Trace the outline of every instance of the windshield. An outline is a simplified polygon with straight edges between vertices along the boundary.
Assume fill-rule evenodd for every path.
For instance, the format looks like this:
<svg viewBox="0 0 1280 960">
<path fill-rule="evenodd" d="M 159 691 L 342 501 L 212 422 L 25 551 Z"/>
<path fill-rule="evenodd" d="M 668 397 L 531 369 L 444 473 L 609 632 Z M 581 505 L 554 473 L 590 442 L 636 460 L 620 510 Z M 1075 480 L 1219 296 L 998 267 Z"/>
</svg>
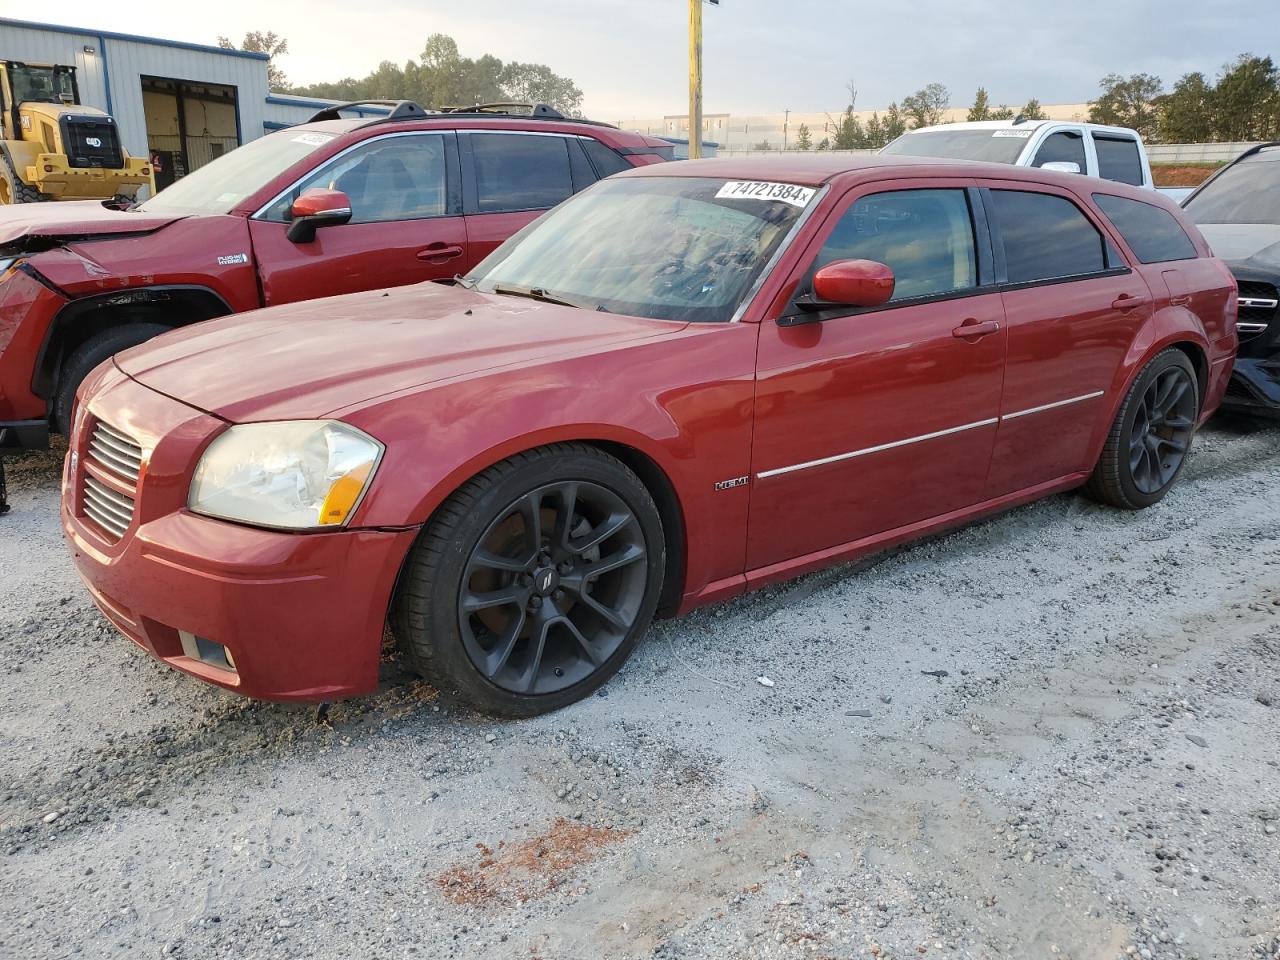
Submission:
<svg viewBox="0 0 1280 960">
<path fill-rule="evenodd" d="M 1223 223 L 1244 224 L 1280 224 L 1280 150 L 1259 155 L 1229 167 L 1187 202 L 1185 209 L 1197 224 Z"/>
<path fill-rule="evenodd" d="M 247 143 L 193 171 L 136 208 L 146 213 L 192 215 L 210 215 L 225 214 L 295 163 L 334 139 L 337 134 L 291 130 L 284 130 Z"/>
<path fill-rule="evenodd" d="M 471 273 L 478 290 L 540 296 L 587 308 L 651 318 L 691 322 L 724 322 L 730 320 L 763 268 L 817 192 L 814 188 L 788 184 L 679 177 L 637 177 L 602 181 L 548 213 L 503 244 Z"/>
<path fill-rule="evenodd" d="M 35 67 L 18 64 L 9 64 L 9 71 L 13 97 L 16 103 L 27 102 L 68 103 L 74 102 L 74 77 L 72 71 L 65 67 Z"/>
<path fill-rule="evenodd" d="M 882 149 L 881 154 L 958 159 L 1014 164 L 1033 134 L 1033 129 L 998 128 L 994 129 L 946 130 L 912 132 L 901 136 Z"/>
</svg>

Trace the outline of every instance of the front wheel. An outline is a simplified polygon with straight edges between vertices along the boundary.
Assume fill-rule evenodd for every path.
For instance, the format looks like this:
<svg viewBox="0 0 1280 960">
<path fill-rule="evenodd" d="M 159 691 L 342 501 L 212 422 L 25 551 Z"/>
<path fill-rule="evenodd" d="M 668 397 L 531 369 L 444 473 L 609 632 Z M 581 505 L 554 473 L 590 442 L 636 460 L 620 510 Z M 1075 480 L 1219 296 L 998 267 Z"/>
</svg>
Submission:
<svg viewBox="0 0 1280 960">
<path fill-rule="evenodd" d="M 595 447 L 575 443 L 554 445 L 510 457 L 467 482 L 437 511 L 409 556 L 392 610 L 394 631 L 405 658 L 447 697 L 482 711 L 508 716 L 528 716 L 560 708 L 589 695 L 618 671 L 653 618 L 665 569 L 665 538 L 656 505 L 641 480 L 620 461 Z"/>
<path fill-rule="evenodd" d="M 1127 509 L 1141 509 L 1162 500 L 1172 486 L 1184 465 L 1192 443 L 1199 411 L 1199 393 L 1195 372 L 1188 357 L 1179 349 L 1168 349 L 1157 355 L 1136 378 L 1119 410 L 1087 488 L 1090 495 L 1101 502 Z"/>
<path fill-rule="evenodd" d="M 106 329 L 91 337 L 78 347 L 65 362 L 60 372 L 53 402 L 52 418 L 54 426 L 65 434 L 69 434 L 75 397 L 80 385 L 93 369 L 116 353 L 140 344 L 162 333 L 168 332 L 171 328 L 160 324 L 143 322 L 123 324 Z"/>
</svg>

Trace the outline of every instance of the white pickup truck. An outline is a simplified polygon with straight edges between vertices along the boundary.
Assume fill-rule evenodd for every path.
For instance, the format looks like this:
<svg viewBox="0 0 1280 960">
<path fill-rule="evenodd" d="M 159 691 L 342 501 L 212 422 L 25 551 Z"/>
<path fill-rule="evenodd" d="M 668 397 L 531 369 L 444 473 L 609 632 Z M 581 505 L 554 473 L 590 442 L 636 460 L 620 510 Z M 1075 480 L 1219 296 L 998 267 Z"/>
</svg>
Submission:
<svg viewBox="0 0 1280 960">
<path fill-rule="evenodd" d="M 881 153 L 888 154 L 995 162 L 1086 174 L 1155 190 L 1148 158 L 1141 137 L 1132 129 L 1079 122 L 1043 120 L 1007 120 L 950 123 L 911 130 L 884 147 Z"/>
</svg>

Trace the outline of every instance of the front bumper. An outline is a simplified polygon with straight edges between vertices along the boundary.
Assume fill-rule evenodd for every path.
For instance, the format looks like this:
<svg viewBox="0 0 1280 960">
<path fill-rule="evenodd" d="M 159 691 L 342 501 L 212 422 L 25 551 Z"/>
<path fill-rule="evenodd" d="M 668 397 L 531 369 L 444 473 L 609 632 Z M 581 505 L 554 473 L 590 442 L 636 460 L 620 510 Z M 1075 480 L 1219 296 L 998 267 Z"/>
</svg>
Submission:
<svg viewBox="0 0 1280 960">
<path fill-rule="evenodd" d="M 1280 358 L 1261 359 L 1240 357 L 1236 359 L 1235 366 L 1222 403 L 1223 409 L 1249 413 L 1261 416 L 1280 417 Z"/>
<path fill-rule="evenodd" d="M 115 371 L 99 376 L 92 392 L 81 394 L 86 409 L 69 444 L 63 479 L 62 523 L 77 570 L 101 611 L 121 632 L 156 657 L 193 676 L 244 695 L 267 700 L 321 702 L 367 693 L 375 688 L 385 621 L 398 570 L 418 530 L 341 530 L 330 533 L 300 534 L 265 530 L 202 517 L 185 509 L 185 488 L 191 464 L 222 425 L 210 417 L 145 388 Z M 89 435 L 99 419 L 138 439 L 144 463 L 136 486 L 134 514 L 118 541 L 84 512 L 86 475 L 101 476 L 89 458 Z M 203 650 L 229 650 L 234 669 L 228 669 L 220 656 L 201 658 L 192 637 L 204 639 Z"/>
</svg>

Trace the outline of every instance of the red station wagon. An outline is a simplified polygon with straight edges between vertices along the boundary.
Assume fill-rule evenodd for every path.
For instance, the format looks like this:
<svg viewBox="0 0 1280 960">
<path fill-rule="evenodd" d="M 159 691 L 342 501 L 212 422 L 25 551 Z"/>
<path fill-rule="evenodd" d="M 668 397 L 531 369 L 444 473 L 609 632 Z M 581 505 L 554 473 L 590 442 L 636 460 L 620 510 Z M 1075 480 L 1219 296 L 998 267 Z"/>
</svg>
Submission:
<svg viewBox="0 0 1280 960">
<path fill-rule="evenodd" d="M 371 101 L 322 109 L 310 122 L 254 140 L 194 172 L 137 207 L 123 212 L 89 201 L 0 208 L 0 446 L 41 447 L 51 426 L 66 431 L 76 390 L 89 371 L 114 353 L 176 327 L 257 307 L 444 278 L 469 271 L 503 241 L 561 200 L 612 173 L 672 158 L 671 144 L 588 121 L 568 119 L 542 104 L 526 116 L 493 113 L 511 104 L 432 114 L 411 101 L 385 102 L 391 113 L 376 119 L 341 119 L 339 111 Z"/>
<path fill-rule="evenodd" d="M 965 162 L 833 157 L 693 161 L 635 169 L 592 186 L 513 237 L 454 287 L 431 283 L 270 309 L 171 333 L 99 367 L 81 390 L 64 478 L 63 523 L 78 569 L 104 614 L 133 641 L 177 668 L 244 695 L 319 702 L 373 690 L 388 619 L 407 660 L 447 696 L 489 712 L 528 716 L 587 696 L 621 666 L 656 612 L 675 614 L 1077 486 L 1122 509 L 1158 502 L 1177 478 L 1197 427 L 1219 405 L 1236 350 L 1234 280 L 1176 206 L 1151 192 L 1085 177 Z"/>
</svg>

